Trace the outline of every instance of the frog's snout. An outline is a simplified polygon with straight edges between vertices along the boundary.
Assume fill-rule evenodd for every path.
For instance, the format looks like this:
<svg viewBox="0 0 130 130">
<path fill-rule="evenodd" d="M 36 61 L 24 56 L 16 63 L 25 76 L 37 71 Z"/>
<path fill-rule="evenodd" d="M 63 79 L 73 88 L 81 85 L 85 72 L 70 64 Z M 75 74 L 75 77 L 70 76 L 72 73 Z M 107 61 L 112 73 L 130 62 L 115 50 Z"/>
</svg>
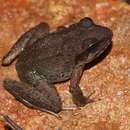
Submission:
<svg viewBox="0 0 130 130">
<path fill-rule="evenodd" d="M 106 27 L 104 27 L 104 31 L 102 33 L 103 37 L 106 39 L 112 40 L 113 34 L 112 30 Z"/>
</svg>

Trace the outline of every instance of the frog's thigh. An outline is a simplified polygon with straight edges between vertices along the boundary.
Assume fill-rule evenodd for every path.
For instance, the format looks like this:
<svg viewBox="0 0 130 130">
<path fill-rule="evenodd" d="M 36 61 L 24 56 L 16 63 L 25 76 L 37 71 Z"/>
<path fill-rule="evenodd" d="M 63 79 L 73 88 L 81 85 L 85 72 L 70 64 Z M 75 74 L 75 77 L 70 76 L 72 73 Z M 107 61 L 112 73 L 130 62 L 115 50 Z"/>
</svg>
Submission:
<svg viewBox="0 0 130 130">
<path fill-rule="evenodd" d="M 22 82 L 19 82 L 14 80 L 6 79 L 4 82 L 4 87 L 18 100 L 24 104 L 30 107 L 32 107 L 41 110 L 45 111 L 45 108 L 47 111 L 51 111 L 57 113 L 61 111 L 61 109 L 62 105 L 61 100 L 54 86 L 52 87 L 53 86 L 47 83 L 47 82 L 43 80 L 39 81 L 39 83 L 37 87 L 33 87 L 29 85 Z"/>
<path fill-rule="evenodd" d="M 17 41 L 8 53 L 3 59 L 2 63 L 3 65 L 7 65 L 11 63 L 24 49 L 24 48 L 33 44 L 36 40 L 44 37 L 49 31 L 49 27 L 47 23 L 41 23 L 36 26 L 32 28 L 28 31 L 23 34 Z"/>
</svg>

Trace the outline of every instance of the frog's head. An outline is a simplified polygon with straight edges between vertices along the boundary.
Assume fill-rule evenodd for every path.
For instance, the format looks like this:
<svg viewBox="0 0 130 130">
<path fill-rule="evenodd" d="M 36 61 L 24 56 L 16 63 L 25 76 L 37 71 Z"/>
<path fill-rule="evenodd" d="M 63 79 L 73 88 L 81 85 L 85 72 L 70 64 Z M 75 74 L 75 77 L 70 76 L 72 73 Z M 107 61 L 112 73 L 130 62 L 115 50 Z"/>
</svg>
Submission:
<svg viewBox="0 0 130 130">
<path fill-rule="evenodd" d="M 113 35 L 111 30 L 109 28 L 99 25 L 95 24 L 91 18 L 87 17 L 86 17 L 82 19 L 81 19 L 79 23 L 79 26 L 82 28 L 84 28 L 86 36 L 86 38 L 91 39 L 95 38 L 96 39 L 99 41 L 103 40 L 104 39 L 110 39 L 111 40 L 112 39 L 112 35 Z"/>
<path fill-rule="evenodd" d="M 87 46 L 88 56 L 88 60 L 87 60 L 88 62 L 92 61 L 95 57 L 99 56 L 112 42 L 112 38 L 113 34 L 111 30 L 108 28 L 103 26 L 97 25 L 93 22 L 91 18 L 86 17 L 82 19 L 81 19 L 79 23 L 80 25 L 80 27 L 84 29 L 85 37 L 85 42 L 87 43 L 85 43 Z"/>
</svg>

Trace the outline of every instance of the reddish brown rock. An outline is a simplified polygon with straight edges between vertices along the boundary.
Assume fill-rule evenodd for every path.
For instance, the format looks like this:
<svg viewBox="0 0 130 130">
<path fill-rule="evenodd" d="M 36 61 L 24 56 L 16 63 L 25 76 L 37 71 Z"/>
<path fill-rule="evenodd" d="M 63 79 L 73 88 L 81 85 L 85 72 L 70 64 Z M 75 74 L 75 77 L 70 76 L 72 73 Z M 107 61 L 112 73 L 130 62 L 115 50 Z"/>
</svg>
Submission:
<svg viewBox="0 0 130 130">
<path fill-rule="evenodd" d="M 76 0 L 39 0 L 39 2 L 32 0 L 11 0 L 9 1 L 0 1 L 0 63 L 3 56 L 7 53 L 9 49 L 23 32 L 27 31 L 30 27 L 34 26 L 40 22 L 40 21 L 44 21 L 48 22 L 51 28 L 55 28 L 60 25 L 70 24 L 76 21 L 85 16 L 91 16 L 97 23 L 108 26 L 112 29 L 114 34 L 113 41 L 113 45 L 112 49 L 110 53 L 104 60 L 88 70 L 85 71 L 81 81 L 81 85 L 86 95 L 95 90 L 95 92 L 91 98 L 95 99 L 96 103 L 89 104 L 82 108 L 74 111 L 64 111 L 60 113 L 62 120 L 58 120 L 54 117 L 45 113 L 30 109 L 25 106 L 19 102 L 3 88 L 3 80 L 7 77 L 19 80 L 18 79 L 17 74 L 15 70 L 14 63 L 8 67 L 4 67 L 0 66 L 0 114 L 6 114 L 10 116 L 21 126 L 26 130 L 55 130 L 59 129 L 64 130 L 119 130 L 130 130 L 130 59 L 130 6 L 124 3 L 114 0 L 90 0 L 86 1 L 82 0 L 74 1 Z M 63 103 L 68 105 L 72 104 L 71 96 L 68 91 L 69 82 L 65 83 L 57 84 L 58 90 L 63 100 Z M 2 121 L 0 121 L 0 129 L 4 130 L 5 123 Z"/>
</svg>

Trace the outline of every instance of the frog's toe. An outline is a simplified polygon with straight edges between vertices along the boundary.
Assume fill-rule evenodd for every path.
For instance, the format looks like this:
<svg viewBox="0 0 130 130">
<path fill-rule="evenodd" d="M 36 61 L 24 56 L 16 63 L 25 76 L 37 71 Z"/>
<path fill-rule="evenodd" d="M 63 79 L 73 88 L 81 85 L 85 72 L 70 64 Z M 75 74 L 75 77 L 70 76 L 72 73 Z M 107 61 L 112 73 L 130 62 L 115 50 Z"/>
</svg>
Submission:
<svg viewBox="0 0 130 130">
<path fill-rule="evenodd" d="M 45 85 L 41 83 L 38 87 L 33 87 L 29 85 L 22 82 L 19 82 L 14 80 L 6 79 L 4 82 L 4 87 L 18 100 L 27 106 L 30 107 L 41 110 L 42 111 L 50 111 L 56 113 L 60 112 L 62 108 L 62 103 L 60 98 L 55 88 L 48 86 L 43 86 L 42 85 Z M 40 85 L 42 86 L 40 88 Z"/>
<path fill-rule="evenodd" d="M 85 97 L 81 97 L 77 99 L 73 99 L 74 103 L 79 107 L 82 107 L 90 103 L 95 102 L 93 101 L 95 100 L 91 99 Z"/>
</svg>

